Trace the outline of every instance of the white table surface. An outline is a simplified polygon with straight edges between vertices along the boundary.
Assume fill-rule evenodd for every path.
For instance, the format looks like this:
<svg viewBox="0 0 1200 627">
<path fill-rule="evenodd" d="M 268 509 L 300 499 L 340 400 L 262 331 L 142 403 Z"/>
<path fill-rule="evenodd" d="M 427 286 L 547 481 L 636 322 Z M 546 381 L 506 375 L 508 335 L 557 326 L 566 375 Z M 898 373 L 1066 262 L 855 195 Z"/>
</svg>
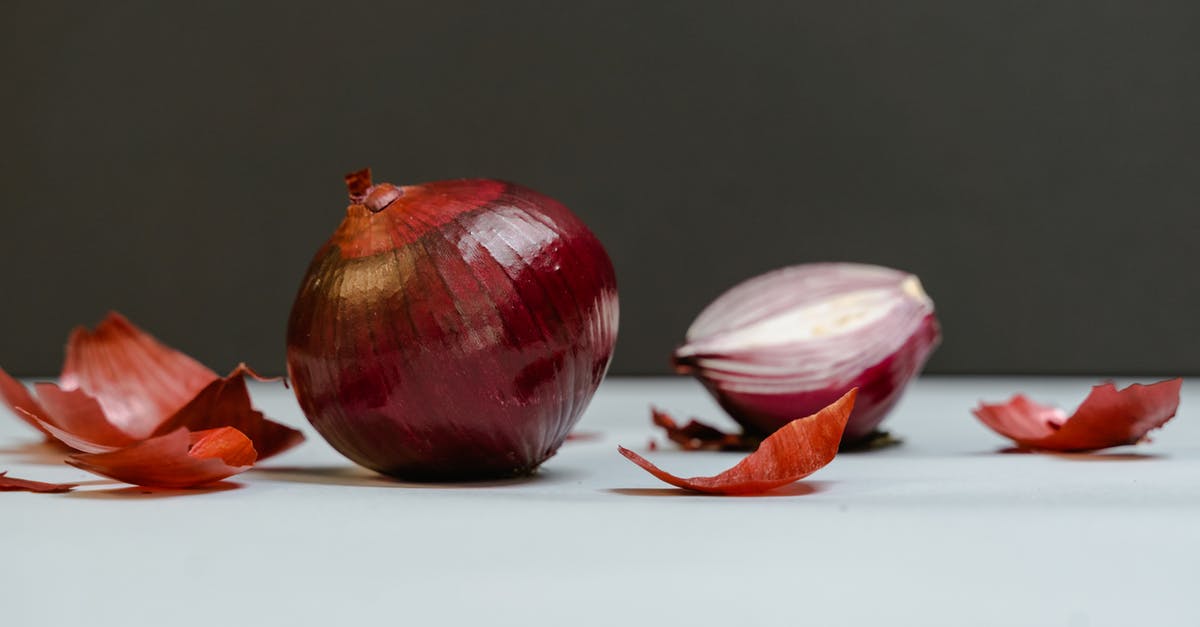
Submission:
<svg viewBox="0 0 1200 627">
<path fill-rule="evenodd" d="M 343 460 L 308 427 L 289 392 L 271 383 L 252 388 L 258 405 L 278 420 L 306 429 L 307 444 L 235 478 L 236 488 L 205 492 L 151 492 L 103 480 L 64 465 L 38 464 L 27 448 L 39 439 L 0 408 L 0 468 L 24 478 L 87 483 L 69 494 L 0 493 L 0 626 L 53 625 L 254 626 L 275 625 L 923 625 L 1199 625 L 1200 614 L 1200 415 L 1195 415 L 1199 390 L 1185 383 L 1181 414 L 1147 444 L 1095 456 L 997 454 L 1006 444 L 968 413 L 978 399 L 999 400 L 1018 390 L 1072 408 L 1086 395 L 1092 379 L 926 378 L 916 383 L 885 425 L 905 443 L 882 451 L 843 455 L 796 488 L 775 496 L 736 498 L 691 495 L 664 485 L 617 454 L 618 443 L 643 451 L 653 435 L 646 407 L 653 402 L 683 417 L 693 413 L 726 424 L 701 387 L 687 379 L 610 379 L 603 385 L 578 428 L 600 437 L 567 443 L 534 480 L 482 485 L 412 485 L 380 478 Z M 649 457 L 677 475 L 713 474 L 736 462 L 738 454 L 679 452 L 667 445 Z"/>
</svg>

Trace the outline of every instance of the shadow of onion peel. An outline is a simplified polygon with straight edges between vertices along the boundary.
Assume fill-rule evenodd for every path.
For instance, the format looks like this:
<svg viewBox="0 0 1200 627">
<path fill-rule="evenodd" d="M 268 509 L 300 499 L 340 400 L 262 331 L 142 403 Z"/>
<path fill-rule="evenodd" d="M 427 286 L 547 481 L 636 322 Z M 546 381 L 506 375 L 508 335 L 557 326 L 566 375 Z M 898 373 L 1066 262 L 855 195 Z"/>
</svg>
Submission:
<svg viewBox="0 0 1200 627">
<path fill-rule="evenodd" d="M 733 495 L 711 494 L 671 487 L 667 488 L 617 488 L 605 490 L 611 493 L 629 496 L 650 497 L 663 497 L 746 498 L 783 497 L 804 496 L 825 491 L 834 483 L 830 481 L 800 481 L 760 493 Z"/>
<path fill-rule="evenodd" d="M 69 498 L 100 500 L 150 500 L 200 495 L 241 489 L 245 486 L 240 483 L 229 481 L 222 481 L 193 488 L 181 489 L 156 488 L 118 484 L 125 487 L 116 487 L 108 489 L 84 490 L 77 490 L 65 493 L 61 496 Z M 109 481 L 92 483 L 115 483 Z"/>
<path fill-rule="evenodd" d="M 1073 461 L 1146 461 L 1160 459 L 1165 459 L 1165 455 L 1154 453 L 1126 452 L 1107 452 L 1103 451 L 1079 452 L 1038 451 L 1016 447 L 1007 447 L 996 450 L 995 454 L 1010 455 L 1041 455 Z"/>
</svg>

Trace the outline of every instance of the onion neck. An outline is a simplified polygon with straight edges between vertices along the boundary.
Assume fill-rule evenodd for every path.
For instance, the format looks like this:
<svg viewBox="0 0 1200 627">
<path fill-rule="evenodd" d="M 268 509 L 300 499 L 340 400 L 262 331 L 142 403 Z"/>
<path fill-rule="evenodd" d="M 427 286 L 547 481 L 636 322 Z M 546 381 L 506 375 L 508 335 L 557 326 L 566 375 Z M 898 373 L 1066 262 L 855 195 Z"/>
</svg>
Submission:
<svg viewBox="0 0 1200 627">
<path fill-rule="evenodd" d="M 373 213 L 377 213 L 385 209 L 403 195 L 403 190 L 389 183 L 373 184 L 370 167 L 347 174 L 344 178 L 350 199 L 353 204 L 363 205 Z"/>
</svg>

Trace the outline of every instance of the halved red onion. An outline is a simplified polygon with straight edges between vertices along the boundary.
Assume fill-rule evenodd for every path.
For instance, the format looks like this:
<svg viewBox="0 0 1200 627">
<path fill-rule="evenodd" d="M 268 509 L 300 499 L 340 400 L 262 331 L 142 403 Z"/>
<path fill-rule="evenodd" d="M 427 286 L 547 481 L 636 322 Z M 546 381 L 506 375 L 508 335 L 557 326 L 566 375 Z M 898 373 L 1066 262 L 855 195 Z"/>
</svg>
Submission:
<svg viewBox="0 0 1200 627">
<path fill-rule="evenodd" d="M 677 371 L 696 375 L 722 407 L 751 434 L 768 435 L 799 416 L 806 416 L 832 403 L 852 388 L 859 388 L 858 398 L 843 437 L 844 444 L 859 441 L 872 434 L 941 340 L 933 304 L 915 275 L 879 266 L 851 263 L 813 263 L 782 268 L 748 280 L 725 292 L 701 312 L 687 332 L 686 342 L 673 353 Z"/>
</svg>

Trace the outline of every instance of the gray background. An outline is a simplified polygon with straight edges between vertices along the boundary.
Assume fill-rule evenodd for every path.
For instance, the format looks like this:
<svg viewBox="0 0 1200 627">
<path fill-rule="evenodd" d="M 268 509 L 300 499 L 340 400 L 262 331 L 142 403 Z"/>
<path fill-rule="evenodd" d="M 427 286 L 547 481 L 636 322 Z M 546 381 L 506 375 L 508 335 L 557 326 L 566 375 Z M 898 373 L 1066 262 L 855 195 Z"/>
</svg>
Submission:
<svg viewBox="0 0 1200 627">
<path fill-rule="evenodd" d="M 54 373 L 68 328 L 118 309 L 155 334 L 223 371 L 243 359 L 267 371 L 282 371 L 286 314 L 308 259 L 340 219 L 346 201 L 341 174 L 369 164 L 381 180 L 406 183 L 471 175 L 517 180 L 561 199 L 594 228 L 615 261 L 621 286 L 622 324 L 614 373 L 664 373 L 668 352 L 703 305 L 736 281 L 777 266 L 813 260 L 861 260 L 918 272 L 938 305 L 947 338 L 928 369 L 943 372 L 1200 374 L 1198 296 L 1192 277 L 1200 228 L 1200 3 L 1079 1 L 677 2 L 292 2 L 285 3 L 5 2 L 0 27 L 0 259 L 4 288 L 0 319 L 0 365 L 21 376 Z"/>
</svg>

